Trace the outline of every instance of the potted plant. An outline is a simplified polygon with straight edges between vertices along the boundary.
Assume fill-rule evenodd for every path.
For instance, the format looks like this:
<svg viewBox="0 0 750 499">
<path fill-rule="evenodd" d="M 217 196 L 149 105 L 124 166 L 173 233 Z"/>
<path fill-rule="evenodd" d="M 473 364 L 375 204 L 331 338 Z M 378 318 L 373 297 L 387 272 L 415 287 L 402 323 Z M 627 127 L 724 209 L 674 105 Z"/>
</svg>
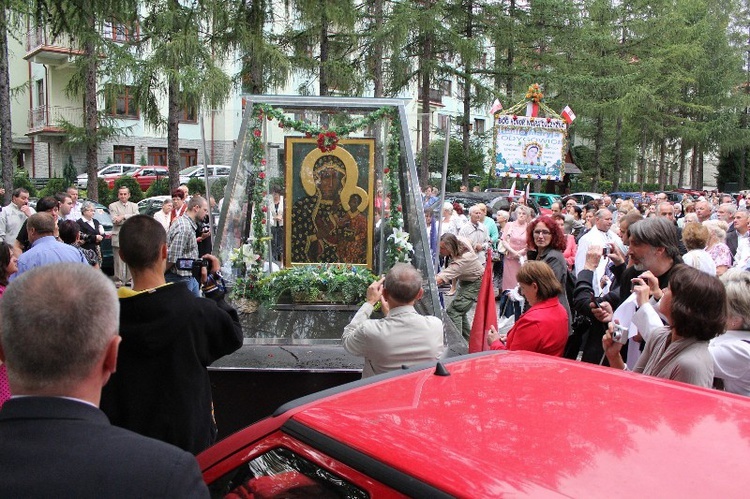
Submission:
<svg viewBox="0 0 750 499">
<path fill-rule="evenodd" d="M 348 264 L 313 264 L 296 266 L 279 271 L 266 278 L 262 282 L 264 301 L 277 302 L 283 296 L 289 296 L 293 302 L 302 303 L 334 303 L 357 304 L 365 300 L 367 288 L 377 278 L 367 268 Z"/>
</svg>

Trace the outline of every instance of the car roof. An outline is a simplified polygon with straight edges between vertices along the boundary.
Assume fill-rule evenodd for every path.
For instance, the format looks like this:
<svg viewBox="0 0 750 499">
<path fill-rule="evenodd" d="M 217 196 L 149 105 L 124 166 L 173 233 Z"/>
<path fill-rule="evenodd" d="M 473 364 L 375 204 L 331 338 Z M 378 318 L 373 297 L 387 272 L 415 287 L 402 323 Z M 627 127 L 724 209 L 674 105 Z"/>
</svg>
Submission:
<svg viewBox="0 0 750 499">
<path fill-rule="evenodd" d="M 413 369 L 408 373 L 371 378 L 347 390 L 334 389 L 331 395 L 288 410 L 284 415 L 302 438 L 306 428 L 417 479 L 435 485 L 451 494 L 466 497 L 562 495 L 568 497 L 598 496 L 606 489 L 609 496 L 630 497 L 648 492 L 649 496 L 694 497 L 696 493 L 716 497 L 740 497 L 750 484 L 745 461 L 750 449 L 750 399 L 647 376 L 526 352 L 494 352 L 462 357 L 445 365 L 450 376 L 437 376 L 432 368 Z"/>
</svg>

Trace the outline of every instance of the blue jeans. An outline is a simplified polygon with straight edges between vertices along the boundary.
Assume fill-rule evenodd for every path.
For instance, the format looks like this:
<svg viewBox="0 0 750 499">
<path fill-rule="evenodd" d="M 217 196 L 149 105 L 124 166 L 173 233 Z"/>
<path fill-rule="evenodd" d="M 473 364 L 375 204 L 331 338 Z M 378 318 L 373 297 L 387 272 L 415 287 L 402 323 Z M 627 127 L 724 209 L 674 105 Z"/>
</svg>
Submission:
<svg viewBox="0 0 750 499">
<path fill-rule="evenodd" d="M 169 283 L 177 283 L 184 282 L 192 293 L 198 297 L 202 296 L 201 295 L 200 288 L 198 281 L 194 277 L 190 276 L 181 276 L 170 271 L 165 274 L 165 280 Z"/>
</svg>

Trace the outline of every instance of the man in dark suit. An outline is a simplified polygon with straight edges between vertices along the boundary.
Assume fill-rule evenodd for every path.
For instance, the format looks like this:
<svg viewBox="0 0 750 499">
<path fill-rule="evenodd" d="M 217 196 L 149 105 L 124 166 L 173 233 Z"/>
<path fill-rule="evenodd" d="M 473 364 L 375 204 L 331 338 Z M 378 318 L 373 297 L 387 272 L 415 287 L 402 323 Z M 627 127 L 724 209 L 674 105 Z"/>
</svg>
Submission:
<svg viewBox="0 0 750 499">
<path fill-rule="evenodd" d="M 120 339 L 117 333 L 119 309 L 115 288 L 105 275 L 84 264 L 63 263 L 32 269 L 13 282 L 6 290 L 0 302 L 0 356 L 6 364 L 12 396 L 0 411 L 0 497 L 209 497 L 194 456 L 177 448 L 111 425 L 105 415 L 98 408 L 101 389 L 115 369 Z"/>
</svg>

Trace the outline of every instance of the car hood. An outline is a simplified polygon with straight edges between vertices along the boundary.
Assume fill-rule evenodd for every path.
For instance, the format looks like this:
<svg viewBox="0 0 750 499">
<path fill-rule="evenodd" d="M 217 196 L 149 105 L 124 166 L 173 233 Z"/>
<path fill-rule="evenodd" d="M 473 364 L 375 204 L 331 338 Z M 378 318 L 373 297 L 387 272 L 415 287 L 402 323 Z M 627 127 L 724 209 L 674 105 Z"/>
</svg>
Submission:
<svg viewBox="0 0 750 499">
<path fill-rule="evenodd" d="M 594 497 L 617 481 L 616 496 L 634 497 L 646 491 L 653 496 L 692 497 L 698 490 L 706 492 L 706 465 L 722 469 L 722 476 L 745 476 L 745 463 L 735 458 L 750 452 L 750 403 L 746 399 L 664 380 L 536 354 L 502 352 L 447 364 L 450 376 L 436 376 L 431 369 L 381 381 L 326 398 L 291 416 L 294 420 L 408 474 L 457 496 L 478 497 L 560 495 L 568 497 Z M 746 479 L 709 482 L 713 497 L 739 496 L 750 481 Z M 658 480 L 644 480 L 653 475 L 659 469 Z M 639 477 L 633 481 L 622 476 Z"/>
</svg>

